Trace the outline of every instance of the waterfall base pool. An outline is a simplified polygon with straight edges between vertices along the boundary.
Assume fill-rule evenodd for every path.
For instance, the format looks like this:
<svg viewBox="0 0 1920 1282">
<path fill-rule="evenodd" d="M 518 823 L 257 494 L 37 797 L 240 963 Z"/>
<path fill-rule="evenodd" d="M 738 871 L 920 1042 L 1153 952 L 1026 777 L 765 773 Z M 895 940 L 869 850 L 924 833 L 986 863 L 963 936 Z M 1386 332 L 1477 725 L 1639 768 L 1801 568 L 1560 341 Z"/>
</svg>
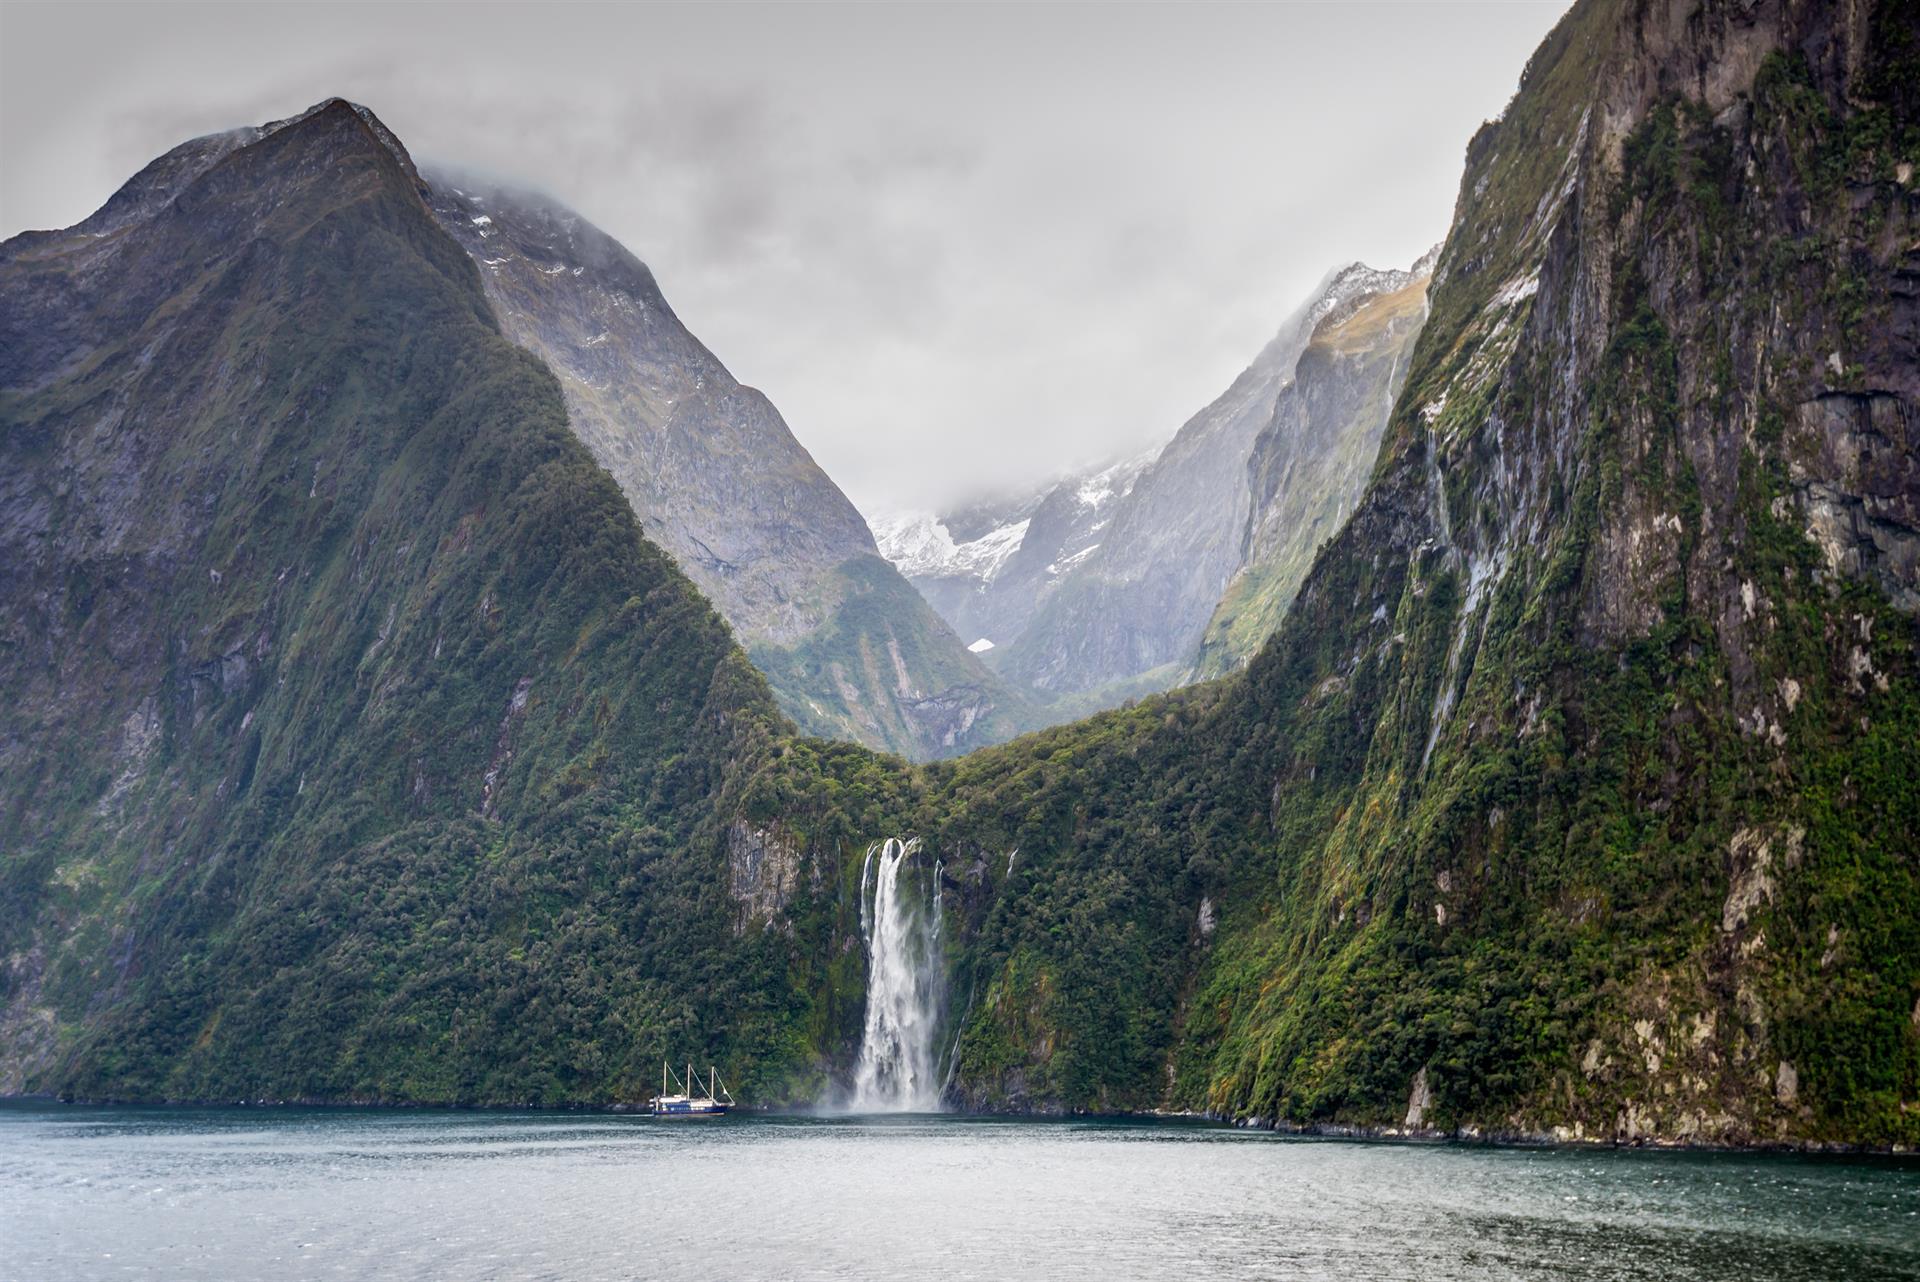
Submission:
<svg viewBox="0 0 1920 1282">
<path fill-rule="evenodd" d="M 0 1105 L 0 1277 L 38 1282 L 85 1278 L 842 1279 L 1626 1278 L 1671 1280 L 1920 1278 L 1920 1164 L 1891 1160 L 1629 1151 L 1556 1151 L 1304 1140 L 1198 1124 L 991 1120 L 944 1117 L 722 1119 L 689 1127 L 630 1115 L 92 1108 Z"/>
</svg>

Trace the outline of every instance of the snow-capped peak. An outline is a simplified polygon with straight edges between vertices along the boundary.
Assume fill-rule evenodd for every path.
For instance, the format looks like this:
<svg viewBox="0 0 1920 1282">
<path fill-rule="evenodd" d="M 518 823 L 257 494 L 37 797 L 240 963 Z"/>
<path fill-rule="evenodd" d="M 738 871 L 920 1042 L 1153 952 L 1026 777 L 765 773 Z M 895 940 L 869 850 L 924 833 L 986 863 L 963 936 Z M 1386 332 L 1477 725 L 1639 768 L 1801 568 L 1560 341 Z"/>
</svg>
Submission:
<svg viewBox="0 0 1920 1282">
<path fill-rule="evenodd" d="M 1024 540 L 1030 521 L 1025 519 L 995 528 L 979 538 L 956 544 L 944 523 L 932 513 L 914 512 L 889 515 L 873 522 L 872 529 L 880 553 L 908 577 L 965 577 L 977 579 L 982 585 L 990 583 Z"/>
<path fill-rule="evenodd" d="M 1124 496 L 1131 488 L 1132 484 L 1160 453 L 1162 446 L 1156 445 L 1149 449 L 1115 463 L 1086 477 L 1079 485 L 1076 496 L 1082 506 L 1097 509 L 1116 497 Z"/>
</svg>

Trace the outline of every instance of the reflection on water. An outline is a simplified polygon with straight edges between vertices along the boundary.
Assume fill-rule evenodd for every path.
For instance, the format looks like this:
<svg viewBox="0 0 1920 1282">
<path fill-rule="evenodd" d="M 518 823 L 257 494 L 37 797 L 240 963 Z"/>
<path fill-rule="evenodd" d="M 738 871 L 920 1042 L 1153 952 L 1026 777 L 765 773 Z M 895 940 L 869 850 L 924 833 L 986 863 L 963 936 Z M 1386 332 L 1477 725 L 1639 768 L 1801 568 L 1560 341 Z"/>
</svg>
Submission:
<svg viewBox="0 0 1920 1282">
<path fill-rule="evenodd" d="M 69 1278 L 977 1278 L 981 1279 L 1272 1278 L 1920 1279 L 1920 1165 L 1901 1161 L 1647 1152 L 1518 1150 L 1300 1140 L 1194 1124 L 1016 1121 L 921 1117 L 661 1121 L 617 1115 L 79 1108 L 0 1106 L 0 1278 L 39 1282 Z"/>
</svg>

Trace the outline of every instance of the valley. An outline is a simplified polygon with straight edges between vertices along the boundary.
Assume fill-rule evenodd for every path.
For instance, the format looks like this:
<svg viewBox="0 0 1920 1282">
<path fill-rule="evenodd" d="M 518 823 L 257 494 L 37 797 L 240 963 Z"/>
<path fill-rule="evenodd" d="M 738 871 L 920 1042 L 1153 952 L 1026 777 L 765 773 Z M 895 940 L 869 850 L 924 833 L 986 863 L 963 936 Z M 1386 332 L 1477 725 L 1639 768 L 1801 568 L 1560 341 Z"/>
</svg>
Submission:
<svg viewBox="0 0 1920 1282">
<path fill-rule="evenodd" d="M 1468 143 L 1452 226 L 1417 264 L 1332 271 L 1238 379 L 1154 451 L 936 515 L 867 522 L 759 395 L 685 330 L 639 259 L 557 202 L 416 163 L 372 110 L 334 97 L 291 119 L 188 141 L 144 168 L 85 222 L 0 244 L 0 1092 L 85 1100 L 598 1107 L 643 1098 L 673 1047 L 702 1046 L 756 1106 L 798 1108 L 849 1096 L 991 1114 L 1190 1112 L 1261 1128 L 1545 1142 L 1910 1150 L 1920 1142 L 1920 447 L 1920 13 L 1902 1 L 1579 0 L 1532 57 L 1506 110 Z"/>
</svg>

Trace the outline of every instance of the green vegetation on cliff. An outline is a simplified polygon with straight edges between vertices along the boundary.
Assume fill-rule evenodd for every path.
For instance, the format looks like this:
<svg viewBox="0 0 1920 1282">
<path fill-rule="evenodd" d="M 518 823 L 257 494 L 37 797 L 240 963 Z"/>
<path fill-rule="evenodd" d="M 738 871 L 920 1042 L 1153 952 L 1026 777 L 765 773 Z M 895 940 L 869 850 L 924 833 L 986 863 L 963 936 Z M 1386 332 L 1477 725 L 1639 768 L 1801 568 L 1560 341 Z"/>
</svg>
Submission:
<svg viewBox="0 0 1920 1282">
<path fill-rule="evenodd" d="M 1270 1121 L 1716 1141 L 1920 1143 L 1920 686 L 1916 404 L 1915 6 L 1707 5 L 1681 24 L 1660 3 L 1584 0 L 1537 53 L 1508 112 L 1476 137 L 1422 328 L 1360 507 L 1316 557 L 1278 631 L 1244 673 L 926 767 L 795 735 L 742 655 L 568 433 L 555 384 L 495 332 L 469 265 L 433 228 L 404 166 L 343 106 L 230 154 L 166 211 L 111 241 L 15 241 L 0 283 L 67 348 L 16 348 L 0 405 L 5 453 L 4 679 L 24 694 L 0 749 L 6 1086 L 124 1095 L 607 1101 L 643 1092 L 658 1056 L 710 1053 L 763 1102 L 807 1096 L 849 1064 L 864 986 L 857 893 L 867 843 L 912 832 L 942 866 L 953 1094 L 972 1107 L 1120 1109 L 1172 1105 Z M 799 663 L 887 666 L 884 628 L 859 626 Z M 101 286 L 88 253 L 119 253 L 122 278 L 159 281 L 147 299 Z"/>
<path fill-rule="evenodd" d="M 730 767 L 778 713 L 716 616 L 638 528 L 621 494 L 573 438 L 552 376 L 496 333 L 469 260 L 433 225 L 405 165 L 348 106 L 336 103 L 219 161 L 168 209 L 112 238 L 26 246 L 6 267 L 12 290 L 62 290 L 83 323 L 68 352 L 10 379 L 0 429 L 8 472 L 29 484 L 8 562 L 3 679 L 12 696 L 0 793 L 0 951 L 8 956 L 7 1085 L 113 1096 L 560 1101 L 640 1092 L 662 1055 L 723 1042 L 745 1066 L 794 1062 L 783 960 L 758 938 L 737 942 L 713 867 Z M 89 277 L 103 258 L 127 278 L 162 282 L 167 301 L 147 315 L 124 288 Z"/>
<path fill-rule="evenodd" d="M 1316 564 L 1278 635 L 1190 728 L 1165 704 L 1096 725 L 1131 728 L 1122 747 L 1090 729 L 981 756 L 1024 780 L 1028 816 L 1074 813 L 1070 836 L 1019 834 L 1038 881 L 1053 867 L 1081 868 L 1061 904 L 1128 904 L 1100 928 L 1101 948 L 1189 958 L 1170 986 L 1137 968 L 1138 1025 L 1178 1034 L 1171 1058 L 1073 1020 L 1112 1001 L 1108 984 L 1076 977 L 1084 944 L 1063 926 L 1034 943 L 988 921 L 1000 1008 L 975 1012 L 961 1048 L 974 1099 L 1033 1084 L 1044 1065 L 1103 1046 L 1097 1092 L 1045 1080 L 1068 1105 L 1169 1103 L 1264 1119 L 1733 1141 L 1812 1138 L 1914 1143 L 1920 1086 L 1920 874 L 1911 837 L 1920 818 L 1914 619 L 1891 604 L 1912 594 L 1912 406 L 1912 211 L 1898 98 L 1860 103 L 1837 84 L 1845 38 L 1812 6 L 1756 32 L 1712 6 L 1694 48 L 1649 51 L 1635 33 L 1662 29 L 1654 12 L 1595 2 L 1577 7 L 1535 59 L 1507 117 L 1476 138 L 1432 306 L 1366 502 Z M 1654 97 L 1628 134 L 1603 137 L 1593 102 L 1636 58 L 1736 59 L 1727 43 L 1831 49 L 1826 70 L 1776 52 L 1751 86 L 1714 86 L 1729 102 Z M 1883 6 L 1870 15 L 1869 49 L 1912 48 L 1913 7 Z M 1101 811 L 1145 763 L 1148 794 L 1108 821 Z M 1813 226 L 1783 254 L 1782 219 Z M 1870 62 L 1856 85 L 1896 81 Z M 982 809 L 961 787 L 947 812 Z"/>
</svg>

